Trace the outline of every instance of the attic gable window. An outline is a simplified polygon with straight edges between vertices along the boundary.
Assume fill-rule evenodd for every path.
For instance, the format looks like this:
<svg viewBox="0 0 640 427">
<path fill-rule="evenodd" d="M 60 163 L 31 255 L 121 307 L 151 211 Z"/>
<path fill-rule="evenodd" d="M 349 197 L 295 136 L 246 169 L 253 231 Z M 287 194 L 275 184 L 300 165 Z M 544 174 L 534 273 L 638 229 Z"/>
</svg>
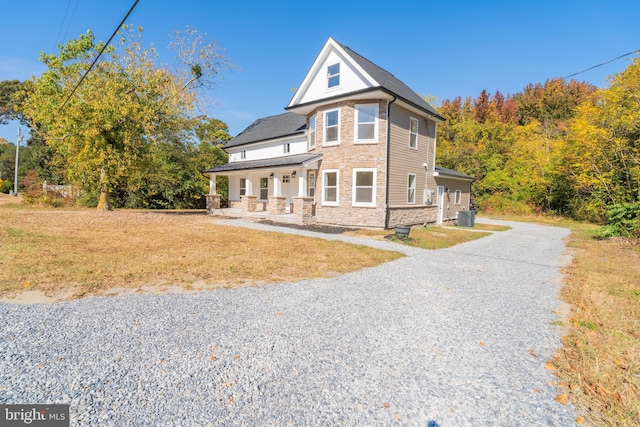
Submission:
<svg viewBox="0 0 640 427">
<path fill-rule="evenodd" d="M 336 87 L 340 85 L 340 63 L 337 63 L 332 65 L 328 66 L 327 71 L 328 86 L 326 87 L 331 88 Z"/>
</svg>

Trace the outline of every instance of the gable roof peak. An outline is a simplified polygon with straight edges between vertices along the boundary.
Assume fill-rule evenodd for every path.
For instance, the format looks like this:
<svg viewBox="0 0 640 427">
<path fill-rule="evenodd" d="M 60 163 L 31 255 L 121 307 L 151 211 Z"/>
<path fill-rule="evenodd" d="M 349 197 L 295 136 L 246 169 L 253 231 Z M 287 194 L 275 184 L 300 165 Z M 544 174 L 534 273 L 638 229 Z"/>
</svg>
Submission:
<svg viewBox="0 0 640 427">
<path fill-rule="evenodd" d="M 360 70 L 361 76 L 365 78 L 369 83 L 369 90 L 380 89 L 397 97 L 419 109 L 425 112 L 437 120 L 444 120 L 433 107 L 420 96 L 399 79 L 392 74 L 356 52 L 347 46 L 342 44 L 333 38 L 329 37 L 323 47 L 303 81 L 286 108 L 288 110 L 298 106 L 307 104 L 307 102 L 301 102 L 303 94 L 308 88 L 313 72 L 317 70 L 321 63 L 329 54 L 333 50 L 340 52 L 340 56 L 344 57 L 355 67 Z"/>
</svg>

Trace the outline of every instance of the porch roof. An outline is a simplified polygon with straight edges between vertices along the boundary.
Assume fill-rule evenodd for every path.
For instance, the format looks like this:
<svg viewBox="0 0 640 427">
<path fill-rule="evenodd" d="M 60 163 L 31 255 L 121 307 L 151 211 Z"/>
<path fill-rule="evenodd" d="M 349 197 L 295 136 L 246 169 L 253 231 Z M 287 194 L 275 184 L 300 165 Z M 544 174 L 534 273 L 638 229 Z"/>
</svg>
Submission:
<svg viewBox="0 0 640 427">
<path fill-rule="evenodd" d="M 322 154 L 308 153 L 304 153 L 302 154 L 298 154 L 285 156 L 274 158 L 252 160 L 233 162 L 213 167 L 203 171 L 202 173 L 215 173 L 257 169 L 263 169 L 290 166 L 304 166 L 309 163 L 322 159 Z"/>
<path fill-rule="evenodd" d="M 439 166 L 435 165 L 435 176 L 437 177 L 439 176 L 445 178 L 452 178 L 472 181 L 476 181 L 474 177 L 457 171 Z"/>
</svg>

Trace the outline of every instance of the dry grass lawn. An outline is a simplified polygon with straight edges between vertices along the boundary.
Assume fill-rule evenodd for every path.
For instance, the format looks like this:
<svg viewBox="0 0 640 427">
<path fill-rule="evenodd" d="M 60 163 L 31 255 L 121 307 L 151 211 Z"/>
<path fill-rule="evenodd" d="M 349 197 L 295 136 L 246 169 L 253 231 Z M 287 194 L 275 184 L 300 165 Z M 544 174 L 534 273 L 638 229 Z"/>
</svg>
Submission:
<svg viewBox="0 0 640 427">
<path fill-rule="evenodd" d="M 29 291 L 39 291 L 55 299 L 137 290 L 160 290 L 171 287 L 190 289 L 252 285 L 333 276 L 375 265 L 401 257 L 401 254 L 338 242 L 217 225 L 204 213 L 178 212 L 67 210 L 42 209 L 4 204 L 0 209 L 0 297 L 8 298 Z"/>
<path fill-rule="evenodd" d="M 409 234 L 409 238 L 404 242 L 408 245 L 431 250 L 449 247 L 486 236 L 489 232 L 480 232 L 472 231 L 468 228 L 460 228 L 433 226 L 425 227 L 413 227 Z M 380 238 L 389 238 L 394 239 L 395 233 L 393 230 L 376 230 L 365 229 L 346 233 L 345 234 L 363 237 Z M 510 227 L 494 226 L 476 224 L 473 229 L 479 229 L 497 231 L 507 230 Z"/>
<path fill-rule="evenodd" d="M 569 322 L 569 334 L 563 338 L 563 350 L 555 358 L 561 383 L 568 388 L 578 406 L 588 411 L 588 419 L 593 425 L 614 426 L 640 426 L 640 249 L 626 240 L 595 240 L 587 230 L 574 230 L 569 245 L 573 250 L 574 259 L 572 267 L 566 269 L 567 283 L 562 292 L 562 298 L 572 306 Z"/>
</svg>

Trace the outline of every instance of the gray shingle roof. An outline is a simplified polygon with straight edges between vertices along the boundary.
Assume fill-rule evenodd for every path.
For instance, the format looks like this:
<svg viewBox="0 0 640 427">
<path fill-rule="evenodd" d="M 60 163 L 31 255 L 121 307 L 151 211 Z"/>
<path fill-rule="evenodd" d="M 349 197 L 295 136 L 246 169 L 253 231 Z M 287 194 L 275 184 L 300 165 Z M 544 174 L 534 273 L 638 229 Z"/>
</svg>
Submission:
<svg viewBox="0 0 640 427">
<path fill-rule="evenodd" d="M 306 128 L 306 119 L 304 116 L 289 112 L 278 115 L 262 118 L 255 121 L 237 136 L 226 143 L 225 148 L 233 147 L 270 139 L 298 134 L 303 134 Z"/>
<path fill-rule="evenodd" d="M 404 83 L 387 71 L 381 68 L 372 62 L 355 52 L 348 47 L 336 42 L 370 75 L 380 84 L 382 88 L 386 89 L 397 96 L 443 120 L 444 120 L 433 107 Z"/>
<path fill-rule="evenodd" d="M 471 180 L 475 180 L 475 178 L 469 175 L 450 169 L 435 165 L 435 172 L 439 173 L 441 176 L 446 177 L 451 177 Z"/>
<path fill-rule="evenodd" d="M 254 169 L 272 168 L 276 167 L 293 166 L 298 166 L 304 163 L 311 162 L 322 158 L 322 154 L 309 153 L 290 155 L 274 158 L 242 161 L 229 163 L 213 167 L 202 172 L 203 173 L 236 171 Z"/>
</svg>

